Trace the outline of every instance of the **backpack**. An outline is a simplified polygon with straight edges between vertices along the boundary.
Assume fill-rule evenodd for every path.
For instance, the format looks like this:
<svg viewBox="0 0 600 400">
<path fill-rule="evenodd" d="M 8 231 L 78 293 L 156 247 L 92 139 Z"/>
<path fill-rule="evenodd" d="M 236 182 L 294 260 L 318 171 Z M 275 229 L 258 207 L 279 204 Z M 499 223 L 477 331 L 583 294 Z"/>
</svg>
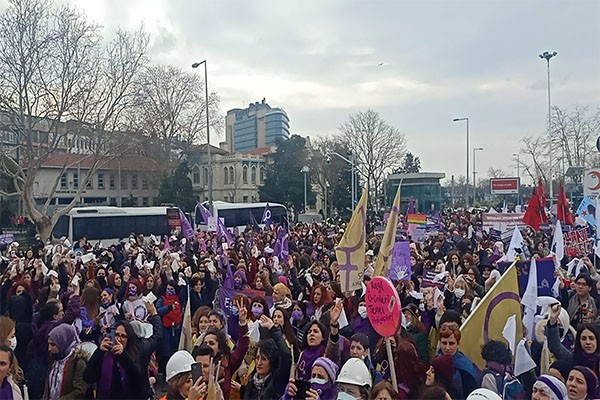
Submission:
<svg viewBox="0 0 600 400">
<path fill-rule="evenodd" d="M 496 381 L 497 393 L 500 394 L 503 400 L 527 400 L 528 398 L 523 386 L 519 380 L 513 375 L 508 372 L 504 374 L 492 369 L 484 369 L 482 377 L 486 374 L 490 373 L 494 375 Z"/>
</svg>

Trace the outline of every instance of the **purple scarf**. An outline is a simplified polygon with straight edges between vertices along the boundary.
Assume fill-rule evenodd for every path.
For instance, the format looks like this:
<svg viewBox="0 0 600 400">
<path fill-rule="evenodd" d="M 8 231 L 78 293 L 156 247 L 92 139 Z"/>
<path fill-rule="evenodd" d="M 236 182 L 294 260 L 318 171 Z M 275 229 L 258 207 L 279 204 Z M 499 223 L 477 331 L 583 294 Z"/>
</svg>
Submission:
<svg viewBox="0 0 600 400">
<path fill-rule="evenodd" d="M 373 331 L 372 327 L 368 318 L 364 318 L 364 319 L 359 316 L 357 316 L 352 322 L 352 326 L 354 334 L 355 333 L 363 333 L 368 336 L 370 336 L 373 332 L 371 331 Z"/>
<path fill-rule="evenodd" d="M 13 393 L 11 384 L 8 381 L 8 377 L 6 377 L 3 382 L 0 386 L 0 399 L 7 400 L 13 400 Z"/>
<path fill-rule="evenodd" d="M 299 359 L 298 363 L 297 374 L 299 380 L 310 380 L 312 372 L 312 366 L 316 359 L 325 355 L 326 346 L 323 344 L 313 347 L 309 347 L 302 352 Z"/>
<path fill-rule="evenodd" d="M 98 383 L 98 389 L 97 398 L 111 398 L 113 376 L 115 365 L 117 366 L 119 379 L 121 380 L 121 393 L 124 394 L 128 392 L 128 380 L 126 372 L 115 358 L 113 354 L 109 350 L 106 354 L 102 362 L 100 379 Z"/>
</svg>

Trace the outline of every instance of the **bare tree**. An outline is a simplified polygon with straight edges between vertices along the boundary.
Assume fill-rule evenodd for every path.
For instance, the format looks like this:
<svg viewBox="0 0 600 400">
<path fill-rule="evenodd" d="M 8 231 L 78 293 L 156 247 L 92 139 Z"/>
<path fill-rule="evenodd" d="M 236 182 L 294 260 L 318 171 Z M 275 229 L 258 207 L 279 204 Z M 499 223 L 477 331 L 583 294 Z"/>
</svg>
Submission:
<svg viewBox="0 0 600 400">
<path fill-rule="evenodd" d="M 173 147 L 186 148 L 193 144 L 199 144 L 205 140 L 206 120 L 206 115 L 204 82 L 198 74 L 185 72 L 181 69 L 171 66 L 148 66 L 143 72 L 136 86 L 135 105 L 131 108 L 130 123 L 135 130 L 144 134 L 159 143 L 162 158 L 166 161 L 170 161 Z M 223 120 L 220 115 L 220 99 L 216 92 L 209 95 L 209 115 L 211 130 L 222 128 Z"/>
<path fill-rule="evenodd" d="M 12 183 L 2 194 L 9 196 L 18 196 L 22 199 L 24 211 L 32 220 L 43 238 L 48 238 L 56 221 L 75 206 L 87 184 L 98 169 L 113 159 L 127 152 L 133 142 L 124 135 L 111 133 L 121 128 L 122 113 L 130 103 L 132 86 L 141 68 L 147 61 L 148 36 L 141 30 L 134 33 L 118 32 L 115 39 L 106 45 L 102 44 L 99 26 L 88 22 L 82 15 L 67 7 L 53 7 L 48 0 L 11 0 L 9 7 L 0 18 L 0 104 L 2 140 L 0 146 L 0 173 Z M 88 172 L 68 205 L 52 213 L 49 208 L 63 172 L 84 160 L 90 165 Z M 62 168 L 43 204 L 36 206 L 34 188 L 37 177 L 45 161 L 59 154 L 66 154 Z M 71 154 L 78 143 L 85 143 L 83 154 Z"/>
<path fill-rule="evenodd" d="M 360 112 L 350 116 L 339 128 L 345 145 L 350 148 L 358 165 L 359 171 L 365 178 L 374 196 L 373 199 L 378 199 L 378 193 L 383 182 L 384 176 L 400 166 L 406 150 L 406 137 L 398 129 L 390 125 L 376 112 L 371 109 L 364 112 Z"/>
</svg>

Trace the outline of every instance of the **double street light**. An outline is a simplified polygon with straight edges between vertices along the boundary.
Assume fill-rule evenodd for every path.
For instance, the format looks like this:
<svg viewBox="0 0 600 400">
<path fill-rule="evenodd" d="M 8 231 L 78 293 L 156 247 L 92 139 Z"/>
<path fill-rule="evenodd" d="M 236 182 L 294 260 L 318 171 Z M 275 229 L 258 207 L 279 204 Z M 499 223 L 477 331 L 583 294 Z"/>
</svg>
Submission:
<svg viewBox="0 0 600 400">
<path fill-rule="evenodd" d="M 475 155 L 477 150 L 478 151 L 482 151 L 485 149 L 482 147 L 477 147 L 473 149 L 473 170 L 472 175 L 473 173 L 473 184 L 474 188 L 473 189 L 473 203 L 475 203 L 476 199 L 476 160 Z"/>
<path fill-rule="evenodd" d="M 212 181 L 213 179 L 212 168 L 211 149 L 210 142 L 209 103 L 208 85 L 207 76 L 207 64 L 206 59 L 200 62 L 196 62 L 192 64 L 192 68 L 197 68 L 202 65 L 204 65 L 204 69 L 205 103 L 206 124 L 207 144 L 208 170 L 208 194 L 209 208 L 212 213 L 213 209 Z"/>
<path fill-rule="evenodd" d="M 546 51 L 538 55 L 541 59 L 545 59 L 547 63 L 547 86 L 548 108 L 548 125 L 547 127 L 548 131 L 548 135 L 550 150 L 550 178 L 550 207 L 552 207 L 553 189 L 553 146 L 551 140 L 551 111 L 550 72 L 550 60 L 558 54 L 555 51 L 551 53 Z"/>
</svg>

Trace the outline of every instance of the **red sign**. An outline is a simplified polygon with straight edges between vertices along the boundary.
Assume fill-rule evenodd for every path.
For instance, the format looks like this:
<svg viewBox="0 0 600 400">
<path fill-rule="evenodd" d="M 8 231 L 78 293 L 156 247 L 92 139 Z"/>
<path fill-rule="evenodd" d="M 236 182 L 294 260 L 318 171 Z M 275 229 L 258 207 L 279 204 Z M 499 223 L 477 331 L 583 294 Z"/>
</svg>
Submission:
<svg viewBox="0 0 600 400">
<path fill-rule="evenodd" d="M 383 277 L 377 276 L 372 278 L 367 287 L 365 299 L 368 317 L 375 331 L 384 337 L 393 336 L 398 328 L 401 321 L 401 305 L 398 293 L 390 281 Z"/>
<path fill-rule="evenodd" d="M 491 188 L 491 195 L 514 194 L 518 194 L 520 182 L 519 178 L 490 178 Z"/>
</svg>

